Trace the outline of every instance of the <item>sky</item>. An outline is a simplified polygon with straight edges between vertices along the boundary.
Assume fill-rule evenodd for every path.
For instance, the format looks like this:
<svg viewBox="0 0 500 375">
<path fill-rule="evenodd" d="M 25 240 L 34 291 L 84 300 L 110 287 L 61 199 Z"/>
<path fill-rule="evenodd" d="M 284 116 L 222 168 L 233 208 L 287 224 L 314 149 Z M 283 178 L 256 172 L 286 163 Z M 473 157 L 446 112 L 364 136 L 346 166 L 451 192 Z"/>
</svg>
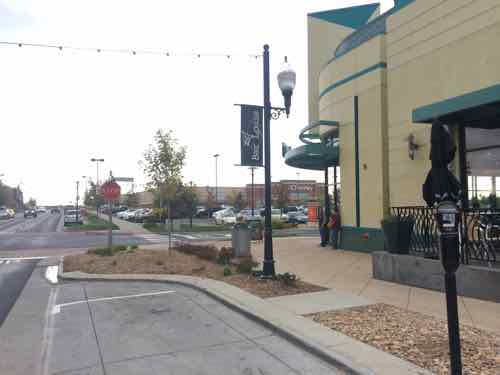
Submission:
<svg viewBox="0 0 500 375">
<path fill-rule="evenodd" d="M 110 175 L 135 178 L 137 191 L 142 189 L 146 180 L 138 164 L 157 129 L 172 130 L 180 145 L 187 145 L 187 161 L 183 172 L 184 180 L 202 186 L 215 185 L 215 162 L 212 155 L 219 153 L 218 186 L 242 186 L 250 182 L 249 169 L 233 166 L 239 162 L 240 148 L 239 132 L 240 115 L 235 103 L 262 104 L 262 60 L 248 55 L 261 54 L 264 43 L 270 44 L 271 64 L 271 101 L 273 106 L 282 106 L 283 100 L 275 79 L 285 55 L 297 74 L 297 84 L 292 100 L 291 117 L 271 122 L 272 180 L 301 178 L 322 181 L 324 173 L 296 169 L 286 166 L 281 155 L 281 142 L 297 147 L 299 131 L 307 125 L 307 13 L 374 2 L 358 0 L 214 0 L 210 1 L 96 0 L 0 0 L 0 41 L 60 44 L 83 47 L 168 50 L 173 56 L 117 54 L 9 46 L 0 46 L 0 121 L 1 125 L 0 168 L 3 182 L 13 186 L 20 184 L 26 199 L 33 197 L 41 204 L 67 204 L 74 201 L 76 181 L 85 187 L 84 175 L 96 179 L 95 164 L 89 161 L 94 157 L 106 159 L 100 167 L 100 177 Z M 188 57 L 174 56 L 175 54 L 231 54 L 235 57 Z M 393 0 L 382 0 L 382 12 L 393 6 Z M 262 168 L 256 172 L 256 183 L 263 183 L 264 174 Z M 123 191 L 131 187 L 123 185 Z"/>
</svg>

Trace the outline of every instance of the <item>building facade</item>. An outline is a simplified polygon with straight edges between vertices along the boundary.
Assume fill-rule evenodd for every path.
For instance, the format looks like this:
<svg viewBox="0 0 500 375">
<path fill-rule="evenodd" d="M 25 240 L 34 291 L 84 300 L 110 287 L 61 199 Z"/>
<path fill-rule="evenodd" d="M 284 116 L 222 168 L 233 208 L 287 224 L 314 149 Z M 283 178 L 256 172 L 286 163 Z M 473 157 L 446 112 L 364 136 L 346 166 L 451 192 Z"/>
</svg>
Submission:
<svg viewBox="0 0 500 375">
<path fill-rule="evenodd" d="M 276 202 L 280 199 L 280 195 L 285 197 L 289 205 L 299 205 L 314 201 L 322 201 L 323 199 L 324 185 L 313 180 L 280 180 L 282 181 L 272 183 L 272 201 Z M 265 188 L 264 184 L 254 184 L 255 207 L 264 207 L 265 199 Z M 246 193 L 248 205 L 251 205 L 252 189 L 252 184 L 246 184 Z"/>
<path fill-rule="evenodd" d="M 493 176 L 500 175 L 500 51 L 497 47 L 500 39 L 500 1 L 494 0 L 396 0 L 394 8 L 380 16 L 379 4 L 373 4 L 308 14 L 309 122 L 317 127 L 319 137 L 324 140 L 334 136 L 338 140 L 342 203 L 341 210 L 343 227 L 342 244 L 343 248 L 376 250 L 384 248 L 380 222 L 390 212 L 392 206 L 423 206 L 422 185 L 430 168 L 430 123 L 437 120 L 447 125 L 460 150 L 451 168 L 460 179 L 463 187 L 467 192 L 467 174 Z"/>
</svg>

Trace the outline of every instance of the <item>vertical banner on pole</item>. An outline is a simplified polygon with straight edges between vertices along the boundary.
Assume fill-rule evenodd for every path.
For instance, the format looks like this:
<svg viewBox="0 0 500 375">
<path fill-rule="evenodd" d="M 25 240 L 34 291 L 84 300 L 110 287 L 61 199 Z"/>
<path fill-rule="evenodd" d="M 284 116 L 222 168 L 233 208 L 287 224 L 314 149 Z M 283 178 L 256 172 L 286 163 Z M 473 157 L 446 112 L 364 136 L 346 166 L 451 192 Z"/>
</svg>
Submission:
<svg viewBox="0 0 500 375">
<path fill-rule="evenodd" d="M 263 118 L 262 107 L 246 105 L 241 105 L 241 166 L 263 166 Z"/>
</svg>

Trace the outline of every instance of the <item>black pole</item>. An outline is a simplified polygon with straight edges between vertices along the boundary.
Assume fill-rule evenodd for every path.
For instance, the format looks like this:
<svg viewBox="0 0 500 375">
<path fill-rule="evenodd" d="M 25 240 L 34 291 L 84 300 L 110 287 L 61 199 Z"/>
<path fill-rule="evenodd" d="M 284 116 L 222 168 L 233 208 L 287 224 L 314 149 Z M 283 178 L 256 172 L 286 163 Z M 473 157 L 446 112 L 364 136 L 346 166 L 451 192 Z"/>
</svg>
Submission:
<svg viewBox="0 0 500 375">
<path fill-rule="evenodd" d="M 337 165 L 335 165 L 334 168 L 334 200 L 335 208 L 339 209 L 338 208 L 338 204 L 337 189 Z"/>
<path fill-rule="evenodd" d="M 463 209 L 466 210 L 469 208 L 468 189 L 467 165 L 466 148 L 466 131 L 464 126 L 458 124 L 458 144 L 459 158 L 460 178 L 460 182 L 462 190 L 462 196 L 461 200 Z"/>
<path fill-rule="evenodd" d="M 273 253 L 272 231 L 271 210 L 271 203 L 272 199 L 271 192 L 271 170 L 270 147 L 270 126 L 271 112 L 270 93 L 269 50 L 269 46 L 264 44 L 263 63 L 264 95 L 264 111 L 263 115 L 264 119 L 264 138 L 265 160 L 265 227 L 264 250 L 263 273 L 263 277 L 275 277 L 275 272 Z"/>
<path fill-rule="evenodd" d="M 329 180 L 328 171 L 328 167 L 325 167 L 324 172 L 324 201 L 325 199 L 324 212 L 325 212 L 323 225 L 326 225 L 329 221 L 331 213 L 330 208 L 330 199 L 328 190 Z M 329 230 L 325 230 L 325 242 L 328 243 L 329 241 Z"/>
<path fill-rule="evenodd" d="M 445 285 L 446 295 L 447 311 L 448 327 L 449 341 L 450 357 L 451 375 L 462 375 L 461 350 L 459 330 L 459 322 L 457 302 L 456 277 L 454 272 L 445 272 Z"/>
<path fill-rule="evenodd" d="M 251 167 L 251 190 L 252 208 L 251 212 L 252 218 L 254 215 L 255 207 L 255 203 L 254 186 L 254 172 L 255 168 L 253 167 Z"/>
</svg>

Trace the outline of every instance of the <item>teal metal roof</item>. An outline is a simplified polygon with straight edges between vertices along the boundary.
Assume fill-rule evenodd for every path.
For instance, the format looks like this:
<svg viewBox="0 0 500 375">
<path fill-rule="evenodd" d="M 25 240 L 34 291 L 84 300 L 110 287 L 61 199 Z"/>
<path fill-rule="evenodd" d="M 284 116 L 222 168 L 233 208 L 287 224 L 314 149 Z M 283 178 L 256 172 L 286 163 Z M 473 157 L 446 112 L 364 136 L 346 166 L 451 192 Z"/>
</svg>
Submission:
<svg viewBox="0 0 500 375">
<path fill-rule="evenodd" d="M 309 16 L 314 18 L 352 28 L 357 29 L 365 25 L 374 13 L 379 8 L 379 3 L 373 3 L 371 4 L 363 5 L 346 8 L 337 9 L 313 13 L 310 13 Z"/>
<path fill-rule="evenodd" d="M 289 166 L 302 169 L 313 170 L 324 170 L 324 168 L 338 165 L 339 161 L 339 146 L 337 142 L 332 146 L 329 147 L 322 143 L 316 143 L 312 144 L 306 144 L 298 147 L 287 152 L 285 156 L 285 163 Z"/>
</svg>

